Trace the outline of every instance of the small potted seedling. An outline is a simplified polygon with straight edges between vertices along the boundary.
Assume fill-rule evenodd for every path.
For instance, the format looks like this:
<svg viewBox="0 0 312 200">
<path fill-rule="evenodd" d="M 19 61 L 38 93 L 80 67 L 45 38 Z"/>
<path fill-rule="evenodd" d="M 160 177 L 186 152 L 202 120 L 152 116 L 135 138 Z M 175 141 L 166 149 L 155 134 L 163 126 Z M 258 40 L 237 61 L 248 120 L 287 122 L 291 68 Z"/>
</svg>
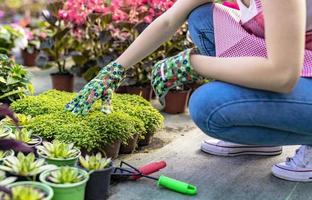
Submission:
<svg viewBox="0 0 312 200">
<path fill-rule="evenodd" d="M 14 151 L 12 150 L 4 151 L 0 150 L 0 164 L 2 164 L 4 159 L 9 156 L 13 156 L 14 155 Z"/>
<path fill-rule="evenodd" d="M 54 169 L 57 167 L 54 165 L 49 165 L 45 164 L 44 159 L 36 159 L 34 153 L 30 153 L 27 155 L 22 154 L 24 153 L 18 153 L 17 156 L 9 156 L 4 159 L 2 165 L 0 165 L 0 170 L 6 171 L 8 173 L 13 175 L 18 176 L 19 180 L 23 181 L 26 180 L 32 180 L 32 181 L 36 180 L 37 176 L 42 172 L 49 169 Z"/>
<path fill-rule="evenodd" d="M 54 200 L 84 200 L 85 192 L 86 185 L 89 178 L 89 174 L 85 170 L 77 168 L 66 166 L 62 166 L 57 169 L 45 171 L 40 176 L 40 181 L 45 184 L 51 186 L 54 191 Z"/>
<path fill-rule="evenodd" d="M 51 187 L 42 183 L 38 182 L 24 181 L 20 182 L 17 182 L 9 185 L 8 187 L 11 191 L 12 197 L 11 197 L 7 194 L 2 194 L 2 197 L 0 194 L 0 199 L 3 200 L 52 200 L 53 196 L 53 191 Z"/>
<path fill-rule="evenodd" d="M 79 149 L 75 147 L 74 148 L 74 144 L 69 144 L 61 142 L 57 140 L 55 140 L 51 142 L 53 143 L 47 142 L 43 142 L 43 146 L 37 146 L 37 154 L 41 157 L 45 159 L 47 163 L 52 164 L 59 166 L 75 166 L 79 157 L 81 153 Z"/>
<path fill-rule="evenodd" d="M 9 137 L 18 141 L 24 142 L 25 143 L 31 147 L 35 147 L 41 144 L 42 142 L 42 138 L 38 136 L 34 135 L 32 135 L 33 130 L 29 130 L 25 128 L 20 128 L 22 129 L 16 129 L 13 134 L 12 133 Z"/>
<path fill-rule="evenodd" d="M 84 157 L 80 156 L 79 159 L 80 166 L 82 167 L 89 172 L 90 178 L 87 184 L 86 192 L 85 196 L 85 200 L 103 200 L 108 198 L 109 192 L 109 188 L 110 184 L 111 174 L 113 170 L 112 162 L 110 158 L 102 157 L 101 153 L 97 153 L 96 155 L 90 155 L 92 156 L 87 155 Z"/>
</svg>

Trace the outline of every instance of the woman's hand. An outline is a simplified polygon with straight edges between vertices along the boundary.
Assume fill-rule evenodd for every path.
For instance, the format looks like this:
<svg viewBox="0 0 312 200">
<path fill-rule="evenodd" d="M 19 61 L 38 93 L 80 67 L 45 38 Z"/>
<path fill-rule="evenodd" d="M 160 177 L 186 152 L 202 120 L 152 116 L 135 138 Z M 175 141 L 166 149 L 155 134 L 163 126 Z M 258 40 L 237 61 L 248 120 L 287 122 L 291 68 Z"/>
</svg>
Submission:
<svg viewBox="0 0 312 200">
<path fill-rule="evenodd" d="M 95 101 L 101 99 L 102 101 L 102 109 L 101 111 L 108 115 L 111 111 L 111 99 L 113 91 L 118 87 L 124 76 L 124 67 L 116 62 L 112 62 L 101 70 L 98 75 L 87 84 L 85 85 L 74 99 L 66 105 L 65 109 L 72 112 L 77 115 L 80 114 L 84 115 L 88 113 Z"/>
</svg>

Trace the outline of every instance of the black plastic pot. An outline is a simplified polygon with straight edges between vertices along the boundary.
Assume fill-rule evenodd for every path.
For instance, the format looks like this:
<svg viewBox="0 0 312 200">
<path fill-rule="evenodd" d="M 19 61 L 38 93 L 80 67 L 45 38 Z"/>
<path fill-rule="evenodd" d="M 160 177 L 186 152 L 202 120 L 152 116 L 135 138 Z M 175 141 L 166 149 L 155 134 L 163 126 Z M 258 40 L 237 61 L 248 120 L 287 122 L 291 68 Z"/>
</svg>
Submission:
<svg viewBox="0 0 312 200">
<path fill-rule="evenodd" d="M 131 138 L 128 139 L 127 144 L 121 144 L 120 150 L 119 153 L 122 154 L 129 154 L 133 153 L 137 145 L 138 141 L 140 135 L 138 134 L 135 135 Z"/>
<path fill-rule="evenodd" d="M 87 183 L 85 196 L 85 200 L 105 200 L 107 199 L 109 195 L 110 184 L 111 176 L 111 172 L 112 174 L 114 168 L 113 167 L 111 163 L 111 166 L 108 168 L 101 170 L 90 172 L 90 177 Z"/>
<path fill-rule="evenodd" d="M 149 133 L 148 133 L 143 137 L 145 138 L 138 141 L 138 146 L 142 147 L 140 146 L 146 146 L 150 144 L 152 142 L 153 134 Z"/>
</svg>

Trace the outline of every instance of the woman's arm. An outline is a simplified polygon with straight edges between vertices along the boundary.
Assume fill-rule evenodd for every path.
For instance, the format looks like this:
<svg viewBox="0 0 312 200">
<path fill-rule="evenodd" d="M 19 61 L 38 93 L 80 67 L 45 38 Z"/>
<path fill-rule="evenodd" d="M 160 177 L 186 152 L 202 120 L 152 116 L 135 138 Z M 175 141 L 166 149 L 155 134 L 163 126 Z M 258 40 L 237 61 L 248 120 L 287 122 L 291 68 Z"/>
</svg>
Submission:
<svg viewBox="0 0 312 200">
<path fill-rule="evenodd" d="M 126 50 L 116 61 L 126 67 L 132 66 L 147 56 L 154 51 L 163 43 L 170 39 L 170 38 L 185 21 L 188 15 L 193 9 L 202 4 L 210 2 L 213 2 L 213 0 L 178 0 L 169 10 L 159 17 L 148 26 L 130 46 Z"/>
<path fill-rule="evenodd" d="M 277 92 L 286 93 L 292 90 L 300 76 L 301 69 L 303 65 L 304 55 L 304 49 L 306 18 L 306 0 L 262 0 L 265 20 L 265 35 L 268 54 L 268 58 L 252 57 L 230 58 L 219 58 L 197 55 L 191 56 L 192 65 L 198 73 L 204 76 L 223 81 L 247 87 L 272 91 Z"/>
</svg>

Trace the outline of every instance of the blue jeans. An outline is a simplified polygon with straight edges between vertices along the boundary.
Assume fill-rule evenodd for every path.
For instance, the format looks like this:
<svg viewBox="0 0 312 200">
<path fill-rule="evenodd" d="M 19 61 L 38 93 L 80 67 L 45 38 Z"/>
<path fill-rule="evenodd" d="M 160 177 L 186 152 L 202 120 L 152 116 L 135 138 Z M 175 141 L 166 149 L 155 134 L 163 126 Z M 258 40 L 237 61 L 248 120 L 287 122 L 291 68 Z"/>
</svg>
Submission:
<svg viewBox="0 0 312 200">
<path fill-rule="evenodd" d="M 291 93 L 285 94 L 247 88 L 236 85 L 218 81 L 206 84 L 202 86 L 194 92 L 190 100 L 189 108 L 192 119 L 203 132 L 215 138 L 227 141 L 244 144 L 263 145 L 297 145 L 301 144 L 312 145 L 312 78 L 300 78 L 296 86 Z M 215 56 L 215 50 L 213 25 L 212 4 L 205 4 L 193 10 L 188 19 L 190 34 L 193 41 L 203 55 Z"/>
</svg>

